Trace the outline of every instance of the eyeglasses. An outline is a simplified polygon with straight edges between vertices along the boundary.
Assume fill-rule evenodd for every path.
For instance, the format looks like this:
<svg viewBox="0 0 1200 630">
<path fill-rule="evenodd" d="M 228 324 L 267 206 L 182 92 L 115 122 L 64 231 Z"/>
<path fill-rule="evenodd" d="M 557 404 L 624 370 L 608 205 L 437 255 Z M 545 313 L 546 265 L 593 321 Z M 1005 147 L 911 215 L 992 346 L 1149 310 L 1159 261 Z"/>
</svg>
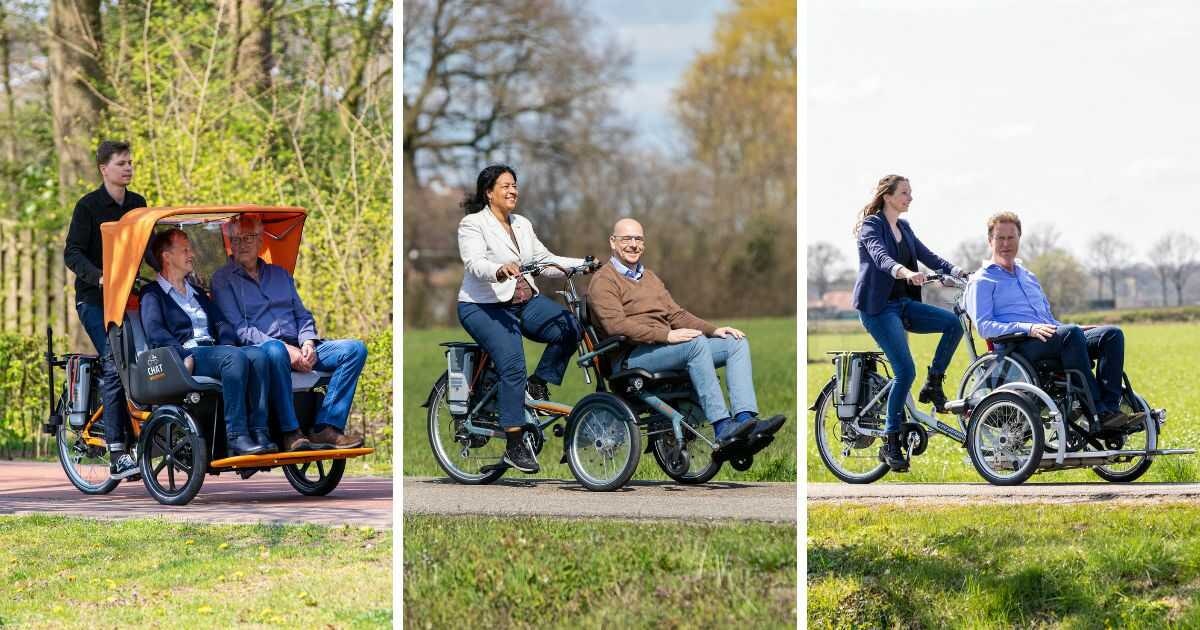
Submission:
<svg viewBox="0 0 1200 630">
<path fill-rule="evenodd" d="M 256 232 L 254 233 L 249 233 L 238 236 L 231 236 L 230 239 L 233 244 L 238 245 L 247 245 L 255 243 L 261 235 L 261 232 Z"/>
<path fill-rule="evenodd" d="M 643 236 L 631 236 L 627 235 L 619 236 L 613 235 L 611 238 L 623 244 L 627 244 L 631 242 L 635 242 L 639 244 L 644 244 L 645 240 Z"/>
</svg>

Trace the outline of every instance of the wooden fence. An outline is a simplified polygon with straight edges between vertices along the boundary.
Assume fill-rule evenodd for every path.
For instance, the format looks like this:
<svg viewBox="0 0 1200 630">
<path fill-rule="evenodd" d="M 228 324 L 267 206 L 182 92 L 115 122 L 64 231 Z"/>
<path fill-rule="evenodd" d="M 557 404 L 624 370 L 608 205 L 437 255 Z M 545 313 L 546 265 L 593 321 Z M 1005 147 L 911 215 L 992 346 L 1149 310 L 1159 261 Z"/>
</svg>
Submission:
<svg viewBox="0 0 1200 630">
<path fill-rule="evenodd" d="M 74 303 L 74 275 L 65 268 L 62 257 L 65 233 L 51 233 L 18 226 L 10 222 L 0 220 L 0 332 L 28 336 L 44 337 L 47 325 L 54 328 L 58 351 L 94 352 L 78 320 Z"/>
</svg>

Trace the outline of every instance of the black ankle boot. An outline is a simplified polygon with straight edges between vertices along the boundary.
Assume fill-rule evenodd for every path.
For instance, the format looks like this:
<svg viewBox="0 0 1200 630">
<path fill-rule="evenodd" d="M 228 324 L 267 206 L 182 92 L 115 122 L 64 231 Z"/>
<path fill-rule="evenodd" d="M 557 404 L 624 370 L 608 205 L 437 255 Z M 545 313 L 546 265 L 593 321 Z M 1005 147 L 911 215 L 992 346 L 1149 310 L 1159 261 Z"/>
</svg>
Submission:
<svg viewBox="0 0 1200 630">
<path fill-rule="evenodd" d="M 881 450 L 882 459 L 889 467 L 893 472 L 907 472 L 909 467 L 908 462 L 901 447 L 900 433 L 890 433 L 886 435 L 886 441 Z"/>
<path fill-rule="evenodd" d="M 922 403 L 933 403 L 934 407 L 937 412 L 945 412 L 945 404 L 947 400 L 942 390 L 944 378 L 944 374 L 936 374 L 929 370 L 927 375 L 927 379 L 922 389 L 920 390 L 918 400 Z"/>
</svg>

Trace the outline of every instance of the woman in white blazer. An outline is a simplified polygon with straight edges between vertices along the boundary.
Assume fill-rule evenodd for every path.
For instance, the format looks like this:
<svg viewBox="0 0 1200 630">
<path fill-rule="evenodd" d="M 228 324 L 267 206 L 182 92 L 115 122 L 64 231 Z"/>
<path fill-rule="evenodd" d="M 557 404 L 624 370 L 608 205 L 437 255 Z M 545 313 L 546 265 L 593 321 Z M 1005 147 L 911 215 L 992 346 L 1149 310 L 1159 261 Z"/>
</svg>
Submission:
<svg viewBox="0 0 1200 630">
<path fill-rule="evenodd" d="M 539 293 L 533 278 L 518 271 L 522 264 L 539 261 L 552 261 L 565 267 L 582 265 L 585 260 L 552 255 L 541 242 L 528 220 L 515 214 L 518 192 L 515 171 L 506 165 L 491 165 L 479 173 L 475 194 L 468 194 L 461 205 L 467 213 L 458 226 L 458 244 L 465 271 L 458 298 L 458 316 L 463 327 L 494 359 L 500 378 L 498 401 L 501 423 L 507 435 L 507 447 L 503 461 L 522 472 L 533 473 L 539 469 L 536 460 L 521 438 L 524 425 L 524 396 L 527 388 L 533 399 L 549 399 L 547 383 L 559 385 L 582 334 L 579 324 L 570 312 L 555 301 Z M 522 336 L 547 344 L 534 374 L 527 379 Z M 550 268 L 543 275 L 560 277 L 562 273 Z"/>
</svg>

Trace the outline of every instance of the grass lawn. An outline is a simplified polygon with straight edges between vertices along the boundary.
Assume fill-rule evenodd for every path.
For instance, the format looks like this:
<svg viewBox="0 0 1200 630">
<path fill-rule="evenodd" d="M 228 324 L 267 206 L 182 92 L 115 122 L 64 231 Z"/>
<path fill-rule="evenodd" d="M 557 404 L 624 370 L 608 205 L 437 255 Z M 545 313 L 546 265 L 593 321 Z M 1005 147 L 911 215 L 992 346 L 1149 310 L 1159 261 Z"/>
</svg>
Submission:
<svg viewBox="0 0 1200 630">
<path fill-rule="evenodd" d="M 1159 446 L 1163 448 L 1186 448 L 1200 446 L 1200 392 L 1192 380 L 1200 366 L 1200 329 L 1194 324 L 1122 324 L 1126 341 L 1125 368 L 1136 391 L 1145 397 L 1150 405 L 1168 409 L 1168 419 L 1160 435 Z M 965 449 L 943 436 L 932 436 L 927 452 L 914 460 L 908 474 L 888 474 L 882 481 L 929 482 L 982 481 L 968 461 Z M 824 352 L 834 350 L 875 350 L 875 343 L 855 321 L 855 328 L 830 326 L 822 329 L 841 331 L 810 334 L 808 338 L 807 392 L 804 407 L 810 406 L 833 373 L 833 366 Z M 1200 479 L 1200 460 L 1196 455 L 1163 457 L 1155 461 L 1142 481 L 1195 481 Z M 938 339 L 937 335 L 909 335 L 918 373 L 912 392 L 915 400 Z M 806 411 L 807 435 L 807 480 L 812 481 L 837 481 L 820 460 L 811 428 L 815 413 Z M 955 398 L 959 381 L 969 363 L 965 345 L 959 345 L 949 369 L 945 388 L 948 397 Z M 1100 481 L 1089 469 L 1037 474 L 1030 480 L 1037 482 Z M 955 416 L 943 415 L 944 421 L 956 426 Z M 977 346 L 982 352 L 983 344 L 977 340 Z"/>
<path fill-rule="evenodd" d="M 751 343 L 756 389 L 760 410 L 765 415 L 784 413 L 790 418 L 771 446 L 756 455 L 753 468 L 744 474 L 724 465 L 716 480 L 767 481 L 796 481 L 796 473 L 796 339 L 794 318 L 760 318 L 720 323 L 736 327 L 746 332 Z M 426 409 L 421 407 L 434 383 L 446 369 L 444 350 L 437 344 L 446 341 L 469 341 L 471 337 L 461 328 L 406 331 L 404 335 L 404 383 L 403 432 L 404 474 L 410 476 L 445 476 L 433 457 L 428 441 Z M 551 387 L 551 396 L 557 401 L 572 404 L 594 389 L 583 382 L 581 369 L 571 363 L 562 387 Z M 561 441 L 548 433 L 547 446 L 540 459 L 542 471 L 537 477 L 572 479 L 569 467 L 557 462 L 562 451 Z M 649 454 L 643 454 L 635 479 L 668 479 Z M 542 345 L 525 340 L 527 366 L 535 366 L 540 356 Z"/>
<path fill-rule="evenodd" d="M 1152 505 L 1024 505 L 928 507 L 878 505 L 864 506 L 810 506 L 808 512 L 808 625 L 812 628 L 1109 628 L 1200 627 L 1200 506 L 1179 503 Z"/>
<path fill-rule="evenodd" d="M 459 627 L 598 628 L 655 627 L 794 628 L 796 619 L 796 526 L 755 523 L 717 524 L 521 518 L 406 516 L 404 522 L 404 623 L 410 629 Z"/>
<path fill-rule="evenodd" d="M 0 598 L 0 627 L 158 627 L 173 619 L 179 627 L 197 628 L 260 627 L 309 627 L 390 628 L 392 624 L 392 532 L 364 528 L 301 526 L 179 524 L 157 519 L 110 521 L 44 516 L 0 517 L 0 584 L 4 584 L 4 596 Z"/>
</svg>

